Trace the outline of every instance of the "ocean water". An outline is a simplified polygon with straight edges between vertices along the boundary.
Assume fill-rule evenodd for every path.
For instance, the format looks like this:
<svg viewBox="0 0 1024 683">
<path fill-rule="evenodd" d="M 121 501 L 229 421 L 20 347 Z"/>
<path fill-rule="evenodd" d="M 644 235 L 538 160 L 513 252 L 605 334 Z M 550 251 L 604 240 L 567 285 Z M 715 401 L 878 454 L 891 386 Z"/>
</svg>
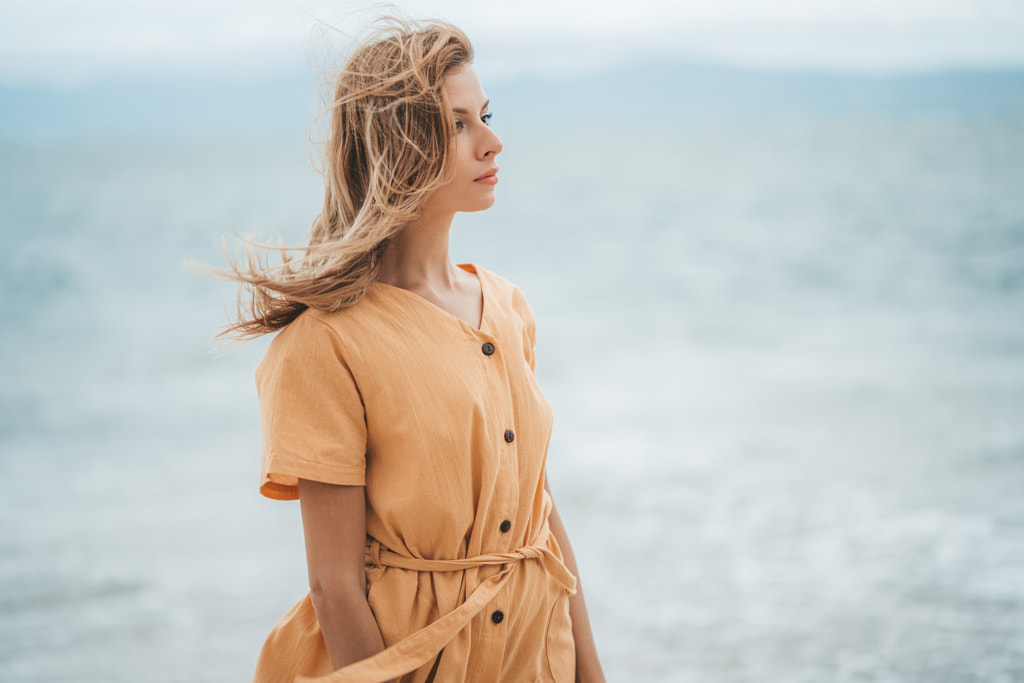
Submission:
<svg viewBox="0 0 1024 683">
<path fill-rule="evenodd" d="M 518 283 L 538 318 L 538 374 L 557 416 L 549 458 L 552 487 L 573 540 L 596 637 L 610 681 L 1005 683 L 1024 680 L 1024 125 L 1021 114 L 919 112 L 712 122 L 609 134 L 507 131 L 496 208 L 456 218 L 451 245 L 455 261 L 474 261 Z M 268 629 L 307 590 L 298 506 L 258 496 L 259 444 L 253 373 L 266 341 L 215 356 L 208 339 L 233 308 L 234 287 L 185 270 L 186 258 L 221 265 L 219 237 L 255 229 L 300 242 L 322 196 L 300 139 L 6 145 L 0 152 L 0 216 L 7 258 L 0 272 L 0 679 L 16 682 L 246 681 Z"/>
</svg>

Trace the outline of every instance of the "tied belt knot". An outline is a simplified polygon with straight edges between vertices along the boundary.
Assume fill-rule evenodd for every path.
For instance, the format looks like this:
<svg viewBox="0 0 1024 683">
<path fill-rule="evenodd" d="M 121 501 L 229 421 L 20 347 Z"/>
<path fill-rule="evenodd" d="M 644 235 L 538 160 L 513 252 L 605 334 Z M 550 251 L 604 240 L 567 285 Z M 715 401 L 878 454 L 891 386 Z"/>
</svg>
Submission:
<svg viewBox="0 0 1024 683">
<path fill-rule="evenodd" d="M 507 553 L 486 554 L 464 559 L 448 560 L 430 560 L 400 554 L 383 547 L 378 540 L 372 539 L 367 546 L 367 558 L 372 565 L 392 567 L 420 571 L 459 571 L 483 566 L 515 563 L 524 559 L 540 559 L 548 572 L 559 583 L 572 593 L 575 589 L 575 579 L 560 560 L 544 545 L 527 545 Z"/>
<path fill-rule="evenodd" d="M 484 566 L 502 566 L 501 571 L 481 582 L 457 608 L 377 654 L 344 667 L 324 676 L 313 678 L 298 676 L 295 683 L 377 683 L 397 678 L 431 661 L 498 593 L 508 580 L 513 570 L 524 560 L 535 560 L 541 563 L 549 577 L 569 593 L 575 593 L 576 579 L 557 556 L 546 546 L 536 542 L 506 553 L 485 554 L 464 559 L 446 560 L 431 560 L 404 555 L 385 548 L 374 538 L 366 546 L 366 559 L 372 565 L 418 571 L 443 572 L 461 571 Z"/>
</svg>

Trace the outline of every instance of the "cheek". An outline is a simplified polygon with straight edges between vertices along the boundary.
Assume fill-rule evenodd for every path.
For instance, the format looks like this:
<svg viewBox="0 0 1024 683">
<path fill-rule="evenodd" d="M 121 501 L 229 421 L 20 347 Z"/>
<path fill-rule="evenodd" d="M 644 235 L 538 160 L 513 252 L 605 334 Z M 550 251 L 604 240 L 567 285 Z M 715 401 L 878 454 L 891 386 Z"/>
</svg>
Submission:
<svg viewBox="0 0 1024 683">
<path fill-rule="evenodd" d="M 459 170 L 457 167 L 456 175 L 452 180 L 438 188 L 427 202 L 432 206 L 436 208 L 450 210 L 460 210 L 465 201 L 467 183 L 459 174 Z"/>
<path fill-rule="evenodd" d="M 437 190 L 429 202 L 436 207 L 457 210 L 468 210 L 467 200 L 475 205 L 479 199 L 476 190 L 480 188 L 472 182 L 474 178 L 474 172 L 478 170 L 478 166 L 472 152 L 471 146 L 460 136 L 452 150 L 455 160 L 454 174 L 451 179 Z"/>
<path fill-rule="evenodd" d="M 473 156 L 471 147 L 468 142 L 468 135 L 464 134 L 458 138 L 454 147 L 453 152 L 456 161 L 454 178 L 464 178 L 471 173 L 475 160 Z"/>
</svg>

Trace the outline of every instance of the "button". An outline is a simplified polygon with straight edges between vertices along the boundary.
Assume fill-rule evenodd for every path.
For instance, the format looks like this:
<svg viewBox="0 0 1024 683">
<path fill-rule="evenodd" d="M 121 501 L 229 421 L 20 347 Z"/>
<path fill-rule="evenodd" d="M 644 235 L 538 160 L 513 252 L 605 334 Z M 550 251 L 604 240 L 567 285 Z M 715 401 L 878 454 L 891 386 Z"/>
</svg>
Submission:
<svg viewBox="0 0 1024 683">
<path fill-rule="evenodd" d="M 482 345 L 482 352 L 488 356 L 492 355 L 495 351 L 495 346 L 491 342 L 487 342 Z"/>
<path fill-rule="evenodd" d="M 506 442 L 510 443 L 514 441 L 515 437 L 513 430 L 509 429 L 504 432 L 504 438 Z"/>
<path fill-rule="evenodd" d="M 504 520 L 500 525 L 500 529 L 502 533 L 506 533 L 510 531 L 512 525 L 509 520 Z"/>
<path fill-rule="evenodd" d="M 496 624 L 500 624 L 504 619 L 504 615 L 502 611 L 496 609 L 491 616 L 492 622 Z"/>
</svg>

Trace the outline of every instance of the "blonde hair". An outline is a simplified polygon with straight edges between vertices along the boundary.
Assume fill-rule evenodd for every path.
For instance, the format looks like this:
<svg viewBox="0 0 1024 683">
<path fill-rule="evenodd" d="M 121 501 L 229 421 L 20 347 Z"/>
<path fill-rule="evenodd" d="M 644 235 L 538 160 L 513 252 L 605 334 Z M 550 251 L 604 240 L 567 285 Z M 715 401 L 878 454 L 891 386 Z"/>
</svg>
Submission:
<svg viewBox="0 0 1024 683">
<path fill-rule="evenodd" d="M 469 40 L 460 29 L 442 22 L 414 22 L 390 18 L 368 39 L 357 47 L 334 80 L 334 94 L 325 111 L 330 115 L 330 131 L 324 147 L 323 170 L 325 193 L 323 208 L 313 224 L 308 245 L 299 256 L 288 253 L 297 249 L 247 243 L 244 260 L 229 259 L 230 267 L 217 273 L 240 283 L 237 318 L 217 336 L 243 340 L 282 329 L 309 307 L 334 312 L 352 305 L 364 297 L 377 278 L 387 246 L 406 224 L 417 217 L 426 199 L 453 173 L 454 116 L 443 89 L 444 76 L 472 62 L 473 54 Z M 282 253 L 282 263 L 270 267 L 266 255 L 273 250 Z"/>
</svg>

